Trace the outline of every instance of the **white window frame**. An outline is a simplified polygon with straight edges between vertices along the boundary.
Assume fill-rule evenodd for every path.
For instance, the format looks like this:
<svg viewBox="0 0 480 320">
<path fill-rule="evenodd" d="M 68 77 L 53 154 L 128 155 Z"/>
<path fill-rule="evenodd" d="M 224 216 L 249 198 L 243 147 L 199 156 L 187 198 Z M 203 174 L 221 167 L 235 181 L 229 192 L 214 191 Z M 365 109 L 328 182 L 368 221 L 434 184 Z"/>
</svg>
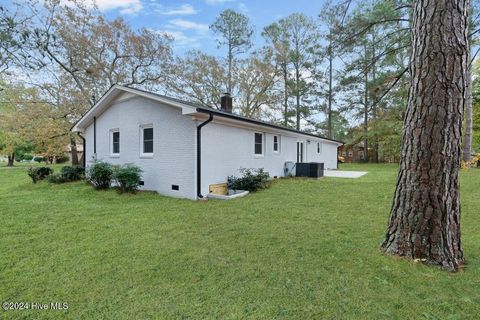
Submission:
<svg viewBox="0 0 480 320">
<path fill-rule="evenodd" d="M 323 147 L 322 142 L 318 141 L 320 142 L 317 142 L 317 154 L 322 154 L 322 151 Z"/>
<path fill-rule="evenodd" d="M 120 132 L 119 128 L 115 128 L 110 130 L 109 138 L 110 144 L 110 157 L 111 157 L 115 158 L 120 156 L 121 149 L 120 146 L 121 140 L 121 136 L 119 136 L 119 151 L 118 153 L 114 153 L 113 142 L 113 134 L 117 132 L 120 134 Z"/>
<path fill-rule="evenodd" d="M 272 139 L 273 145 L 272 144 L 273 153 L 278 154 L 281 152 L 281 136 L 279 135 L 273 135 Z M 275 150 L 275 136 L 277 139 L 277 150 Z"/>
<path fill-rule="evenodd" d="M 253 148 L 254 153 L 254 157 L 257 158 L 263 158 L 265 154 L 265 133 L 263 132 L 255 131 L 253 136 L 254 148 Z M 262 136 L 262 152 L 261 154 L 257 154 L 256 151 L 256 134 L 261 134 Z"/>
<path fill-rule="evenodd" d="M 143 158 L 153 158 L 155 150 L 154 146 L 155 136 L 155 129 L 153 125 L 154 124 L 145 124 L 140 126 L 140 157 Z M 151 129 L 149 128 L 153 129 L 153 138 L 152 142 L 153 152 L 149 153 L 145 153 L 144 150 L 144 130 L 147 129 Z"/>
</svg>

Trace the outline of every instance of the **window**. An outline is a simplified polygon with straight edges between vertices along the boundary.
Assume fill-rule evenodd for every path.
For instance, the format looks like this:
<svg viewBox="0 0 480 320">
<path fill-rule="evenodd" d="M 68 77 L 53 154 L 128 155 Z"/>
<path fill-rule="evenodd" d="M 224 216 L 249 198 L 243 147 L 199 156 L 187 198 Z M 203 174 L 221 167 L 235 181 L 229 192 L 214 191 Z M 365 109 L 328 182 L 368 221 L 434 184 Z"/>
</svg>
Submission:
<svg viewBox="0 0 480 320">
<path fill-rule="evenodd" d="M 319 155 L 322 151 L 322 144 L 321 142 L 317 142 L 317 152 Z"/>
<path fill-rule="evenodd" d="M 280 137 L 276 135 L 274 135 L 273 138 L 273 150 L 275 153 L 279 153 L 280 147 L 279 149 L 280 145 Z"/>
<path fill-rule="evenodd" d="M 353 151 L 351 150 L 349 150 L 348 155 L 349 157 L 353 157 Z"/>
<path fill-rule="evenodd" d="M 344 150 L 342 150 L 342 156 L 345 157 L 346 157 L 346 151 Z"/>
<path fill-rule="evenodd" d="M 110 148 L 112 157 L 113 156 L 118 156 L 120 153 L 120 133 L 118 129 L 113 129 L 110 131 L 111 139 L 111 148 Z"/>
<path fill-rule="evenodd" d="M 254 152 L 256 156 L 262 156 L 263 154 L 263 133 L 254 132 Z"/>
<path fill-rule="evenodd" d="M 154 138 L 153 131 L 153 127 L 151 126 L 142 126 L 142 131 L 141 129 L 142 137 L 142 153 L 150 155 L 153 154 L 153 136 Z"/>
<path fill-rule="evenodd" d="M 363 161 L 364 157 L 364 153 L 363 150 L 361 150 L 357 152 L 359 153 L 358 154 L 361 160 L 362 159 Z"/>
<path fill-rule="evenodd" d="M 303 163 L 304 144 L 302 141 L 298 141 L 297 144 L 297 162 L 302 163 Z"/>
</svg>

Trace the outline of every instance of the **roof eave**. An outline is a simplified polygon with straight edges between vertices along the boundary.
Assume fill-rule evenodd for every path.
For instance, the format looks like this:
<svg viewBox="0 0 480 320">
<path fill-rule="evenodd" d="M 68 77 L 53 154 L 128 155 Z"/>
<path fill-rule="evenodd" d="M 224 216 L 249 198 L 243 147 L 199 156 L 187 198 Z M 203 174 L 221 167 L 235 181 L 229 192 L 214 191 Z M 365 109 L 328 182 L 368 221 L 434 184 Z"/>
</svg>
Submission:
<svg viewBox="0 0 480 320">
<path fill-rule="evenodd" d="M 253 119 L 240 117 L 233 114 L 229 114 L 222 112 L 205 108 L 198 107 L 196 110 L 201 113 L 211 113 L 218 116 L 232 119 L 234 120 L 246 122 L 261 126 L 269 127 L 277 130 L 281 130 L 312 137 L 315 138 L 325 140 L 329 142 L 335 143 L 339 145 L 344 145 L 344 142 L 324 137 L 310 133 L 305 132 L 285 127 L 272 124 L 266 122 L 260 121 Z"/>
</svg>

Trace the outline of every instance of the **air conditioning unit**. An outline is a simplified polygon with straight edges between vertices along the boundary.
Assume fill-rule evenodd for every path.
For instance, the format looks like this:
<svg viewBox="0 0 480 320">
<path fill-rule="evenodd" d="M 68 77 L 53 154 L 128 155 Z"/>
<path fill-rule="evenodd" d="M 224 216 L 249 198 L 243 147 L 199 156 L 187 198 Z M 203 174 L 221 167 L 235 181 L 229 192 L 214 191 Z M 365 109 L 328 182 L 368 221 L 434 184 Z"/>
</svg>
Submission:
<svg viewBox="0 0 480 320">
<path fill-rule="evenodd" d="M 323 177 L 324 173 L 324 163 L 311 162 L 309 163 L 296 163 L 296 177 L 307 177 L 316 178 Z"/>
</svg>

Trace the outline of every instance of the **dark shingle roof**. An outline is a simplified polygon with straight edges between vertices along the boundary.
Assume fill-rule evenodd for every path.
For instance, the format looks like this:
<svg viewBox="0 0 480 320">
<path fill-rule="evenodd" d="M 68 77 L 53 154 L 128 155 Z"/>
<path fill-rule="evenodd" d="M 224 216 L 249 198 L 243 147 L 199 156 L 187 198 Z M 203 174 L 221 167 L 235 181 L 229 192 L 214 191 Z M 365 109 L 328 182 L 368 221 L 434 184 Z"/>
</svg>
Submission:
<svg viewBox="0 0 480 320">
<path fill-rule="evenodd" d="M 205 106 L 200 104 L 175 98 L 168 96 L 136 88 L 132 88 L 128 87 L 128 88 L 157 96 L 164 99 L 183 104 L 191 106 L 196 108 L 198 112 L 207 113 L 211 113 L 223 117 L 260 125 L 282 130 L 293 132 L 318 138 L 339 143 L 344 144 L 344 142 L 338 140 L 332 139 L 311 133 L 305 132 L 298 130 L 286 127 L 263 121 L 246 117 L 232 113 Z"/>
</svg>

